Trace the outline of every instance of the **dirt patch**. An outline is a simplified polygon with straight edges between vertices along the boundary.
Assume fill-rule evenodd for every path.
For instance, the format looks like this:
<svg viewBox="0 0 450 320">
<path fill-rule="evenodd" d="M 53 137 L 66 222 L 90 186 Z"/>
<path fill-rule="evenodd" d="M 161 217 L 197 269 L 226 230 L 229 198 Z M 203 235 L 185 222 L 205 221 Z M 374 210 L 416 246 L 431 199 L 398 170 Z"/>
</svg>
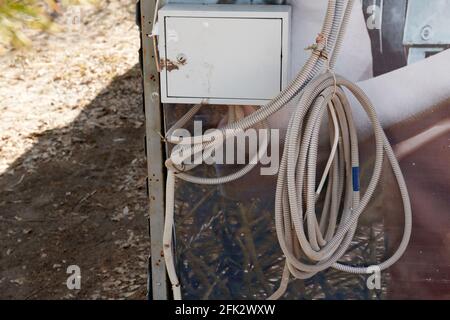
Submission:
<svg viewBox="0 0 450 320">
<path fill-rule="evenodd" d="M 139 45 L 138 32 L 134 24 L 133 1 L 108 1 L 104 8 L 84 8 L 83 24 L 73 32 L 48 36 L 42 35 L 29 52 L 15 52 L 0 58 L 2 73 L 0 77 L 0 112 L 2 116 L 0 123 L 0 293 L 1 299 L 119 299 L 144 299 L 146 295 L 147 265 L 149 242 L 147 227 L 147 201 L 145 184 L 146 170 L 143 139 L 145 126 L 142 111 L 141 80 L 137 51 Z M 70 291 L 66 285 L 66 268 L 72 264 L 81 267 L 81 290 Z"/>
</svg>

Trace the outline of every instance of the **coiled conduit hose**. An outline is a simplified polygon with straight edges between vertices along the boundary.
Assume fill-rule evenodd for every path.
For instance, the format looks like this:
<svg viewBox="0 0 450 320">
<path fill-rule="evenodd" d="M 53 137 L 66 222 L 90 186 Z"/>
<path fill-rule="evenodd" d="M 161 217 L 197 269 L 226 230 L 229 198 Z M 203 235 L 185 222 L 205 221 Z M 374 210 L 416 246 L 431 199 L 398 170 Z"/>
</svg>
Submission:
<svg viewBox="0 0 450 320">
<path fill-rule="evenodd" d="M 318 43 L 317 47 L 295 79 L 273 100 L 250 115 L 229 124 L 215 133 L 181 140 L 173 136 L 174 130 L 183 126 L 197 113 L 201 106 L 195 106 L 178 121 L 167 133 L 167 142 L 176 144 L 171 157 L 165 162 L 168 170 L 166 193 L 166 210 L 163 243 L 165 261 L 175 300 L 181 299 L 181 289 L 175 268 L 173 248 L 174 206 L 175 179 L 179 178 L 193 183 L 214 185 L 227 183 L 239 179 L 255 167 L 251 163 L 231 175 L 215 178 L 197 177 L 184 173 L 196 166 L 183 164 L 183 160 L 197 156 L 213 149 L 224 141 L 253 126 L 267 126 L 266 119 L 284 106 L 296 96 L 300 97 L 297 107 L 290 118 L 277 181 L 275 205 L 275 221 L 278 240 L 286 261 L 279 289 L 268 299 L 278 299 L 285 293 L 291 275 L 298 279 L 306 279 L 330 267 L 353 274 L 369 274 L 373 267 L 355 267 L 338 263 L 349 247 L 356 231 L 359 217 L 364 211 L 372 197 L 380 179 L 383 160 L 386 155 L 398 183 L 404 207 L 404 234 L 398 249 L 390 258 L 376 266 L 381 271 L 393 265 L 405 252 L 411 235 L 412 217 L 409 195 L 399 164 L 380 124 L 370 100 L 358 86 L 332 72 L 351 14 L 354 0 L 329 0 L 327 11 L 321 34 L 326 40 Z M 375 160 L 372 175 L 367 188 L 361 197 L 359 182 L 359 165 L 358 142 L 349 102 L 344 93 L 344 87 L 352 93 L 366 112 L 372 125 L 376 144 Z M 326 112 L 330 117 L 330 138 L 332 149 L 318 188 L 316 190 L 316 174 L 320 127 Z M 316 214 L 316 203 L 321 193 L 325 180 L 327 180 L 323 207 L 319 221 Z M 269 141 L 265 141 L 259 153 L 264 152 Z M 319 75 L 326 65 L 328 71 Z"/>
</svg>

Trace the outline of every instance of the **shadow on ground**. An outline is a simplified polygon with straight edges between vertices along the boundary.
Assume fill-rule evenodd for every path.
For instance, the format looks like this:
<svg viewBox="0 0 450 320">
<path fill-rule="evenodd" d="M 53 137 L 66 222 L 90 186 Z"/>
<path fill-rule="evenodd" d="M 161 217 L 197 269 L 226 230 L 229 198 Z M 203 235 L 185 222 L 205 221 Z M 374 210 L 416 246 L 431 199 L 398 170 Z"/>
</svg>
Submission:
<svg viewBox="0 0 450 320">
<path fill-rule="evenodd" d="M 7 172 L 0 176 L 0 299 L 128 298 L 145 299 L 146 289 L 146 260 L 149 247 L 146 222 L 147 202 L 145 190 L 144 123 L 142 111 L 141 80 L 139 68 L 135 66 L 125 74 L 117 78 L 94 99 L 69 126 L 39 133 L 38 142 L 11 165 Z M 71 291 L 66 286 L 67 277 L 66 270 L 69 265 L 78 265 L 81 269 L 81 290 Z"/>
</svg>

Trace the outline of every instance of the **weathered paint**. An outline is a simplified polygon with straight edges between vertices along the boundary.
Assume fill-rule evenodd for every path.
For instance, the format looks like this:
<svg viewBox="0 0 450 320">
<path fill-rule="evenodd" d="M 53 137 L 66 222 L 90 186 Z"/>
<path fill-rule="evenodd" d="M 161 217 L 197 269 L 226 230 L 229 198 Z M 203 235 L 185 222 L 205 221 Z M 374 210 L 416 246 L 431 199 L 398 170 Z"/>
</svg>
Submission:
<svg viewBox="0 0 450 320">
<path fill-rule="evenodd" d="M 156 0 L 141 0 L 140 7 L 141 13 L 143 61 L 144 106 L 145 105 L 146 122 L 148 175 L 148 181 L 150 225 L 151 251 L 150 263 L 151 275 L 151 295 L 154 300 L 166 300 L 168 296 L 165 265 L 162 255 L 162 245 L 164 218 L 164 183 L 165 177 L 163 164 L 165 156 L 163 143 L 158 133 L 163 132 L 162 123 L 162 110 L 159 95 L 159 76 L 154 56 L 146 54 L 154 51 L 152 39 L 148 36 L 152 30 L 152 20 L 155 8 Z M 164 5 L 165 0 L 161 0 L 161 5 Z"/>
</svg>

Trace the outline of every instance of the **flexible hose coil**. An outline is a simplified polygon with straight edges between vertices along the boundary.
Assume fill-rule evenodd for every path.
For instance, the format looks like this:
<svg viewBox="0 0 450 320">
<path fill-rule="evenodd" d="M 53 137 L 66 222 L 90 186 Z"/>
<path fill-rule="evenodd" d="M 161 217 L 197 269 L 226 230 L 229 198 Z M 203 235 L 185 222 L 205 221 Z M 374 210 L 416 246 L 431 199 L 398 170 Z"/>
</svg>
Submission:
<svg viewBox="0 0 450 320">
<path fill-rule="evenodd" d="M 175 178 L 199 184 L 223 184 L 239 179 L 253 169 L 255 165 L 249 164 L 232 175 L 216 178 L 197 177 L 184 173 L 196 166 L 182 164 L 186 160 L 213 149 L 228 139 L 253 126 L 266 126 L 266 119 L 300 94 L 300 99 L 289 123 L 277 182 L 275 204 L 275 220 L 277 236 L 282 250 L 286 258 L 286 262 L 279 289 L 268 299 L 280 299 L 286 290 L 291 275 L 299 279 L 306 279 L 330 267 L 346 272 L 357 274 L 367 274 L 371 268 L 347 266 L 338 262 L 345 254 L 354 236 L 359 218 L 371 199 L 381 176 L 384 153 L 391 165 L 399 186 L 404 208 L 405 222 L 404 234 L 398 249 L 389 259 L 378 265 L 379 270 L 384 270 L 400 259 L 408 244 L 411 233 L 411 208 L 406 185 L 397 160 L 377 118 L 374 108 L 367 97 L 359 87 L 331 71 L 336 61 L 350 17 L 354 0 L 329 0 L 322 33 L 326 41 L 318 44 L 317 52 L 334 52 L 328 59 L 313 53 L 294 81 L 269 103 L 247 117 L 229 124 L 220 130 L 220 134 L 210 134 L 181 141 L 173 137 L 174 130 L 186 124 L 201 107 L 196 105 L 168 131 L 167 141 L 177 144 L 166 164 L 168 171 L 166 191 L 166 216 L 163 241 L 165 261 L 175 300 L 181 299 L 180 284 L 176 273 L 173 252 L 174 202 Z M 352 119 L 351 108 L 342 88 L 347 88 L 357 99 L 366 112 L 373 127 L 376 145 L 375 163 L 369 184 L 361 198 L 358 179 L 359 161 L 357 133 Z M 318 188 L 316 190 L 316 169 L 320 127 L 327 110 L 330 117 L 330 139 L 333 143 L 329 159 Z M 318 221 L 315 206 L 326 180 L 328 181 L 325 192 L 323 208 Z M 258 156 L 265 151 L 269 142 L 265 140 Z M 330 71 L 317 77 L 326 64 Z M 175 156 L 182 161 L 174 162 Z"/>
<path fill-rule="evenodd" d="M 328 72 L 313 81 L 303 90 L 298 106 L 291 118 L 288 128 L 277 183 L 275 206 L 275 218 L 276 230 L 280 246 L 286 258 L 286 264 L 280 289 L 272 295 L 271 299 L 280 298 L 285 292 L 290 274 L 299 279 L 307 279 L 322 271 L 331 267 L 346 272 L 356 274 L 367 274 L 371 272 L 371 267 L 353 267 L 337 262 L 344 256 L 350 245 L 356 231 L 358 220 L 372 198 L 381 176 L 384 154 L 386 154 L 398 183 L 404 207 L 405 224 L 403 238 L 396 252 L 388 259 L 377 266 L 382 271 L 394 264 L 406 250 L 411 235 L 412 219 L 410 201 L 405 182 L 398 162 L 378 120 L 374 108 L 367 97 L 361 89 L 342 77 L 336 77 L 337 89 L 334 82 L 335 78 Z M 373 172 L 367 188 L 361 198 L 359 183 L 359 162 L 357 134 L 352 117 L 351 108 L 342 88 L 347 88 L 357 99 L 366 112 L 373 127 L 376 148 Z M 337 152 L 330 157 L 331 161 L 330 171 L 323 174 L 328 178 L 323 207 L 318 221 L 316 206 L 321 190 L 316 189 L 316 174 L 320 127 L 328 106 L 328 113 L 336 114 L 337 125 L 330 121 L 330 141 L 334 140 L 336 131 L 340 132 Z"/>
</svg>

